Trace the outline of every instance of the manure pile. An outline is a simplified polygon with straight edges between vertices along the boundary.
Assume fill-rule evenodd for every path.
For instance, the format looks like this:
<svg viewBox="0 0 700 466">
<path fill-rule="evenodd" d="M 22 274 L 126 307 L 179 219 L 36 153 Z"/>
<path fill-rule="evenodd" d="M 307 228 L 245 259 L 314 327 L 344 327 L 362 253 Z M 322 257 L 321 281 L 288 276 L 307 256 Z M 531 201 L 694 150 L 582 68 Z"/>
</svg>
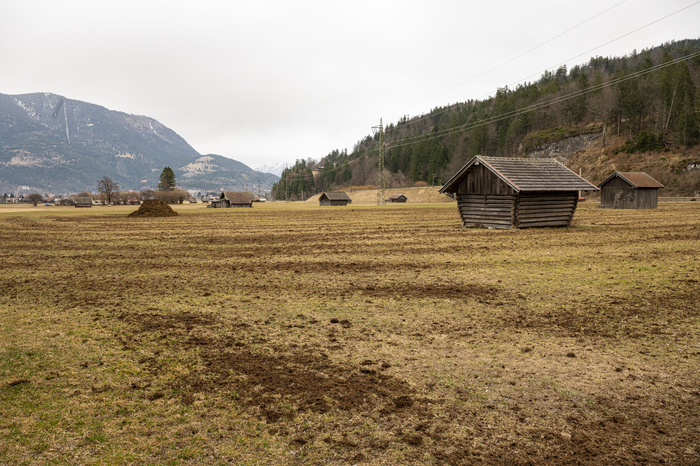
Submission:
<svg viewBox="0 0 700 466">
<path fill-rule="evenodd" d="M 131 217 L 160 217 L 177 216 L 178 214 L 170 206 L 160 199 L 145 199 L 139 208 L 139 209 L 128 215 Z"/>
</svg>

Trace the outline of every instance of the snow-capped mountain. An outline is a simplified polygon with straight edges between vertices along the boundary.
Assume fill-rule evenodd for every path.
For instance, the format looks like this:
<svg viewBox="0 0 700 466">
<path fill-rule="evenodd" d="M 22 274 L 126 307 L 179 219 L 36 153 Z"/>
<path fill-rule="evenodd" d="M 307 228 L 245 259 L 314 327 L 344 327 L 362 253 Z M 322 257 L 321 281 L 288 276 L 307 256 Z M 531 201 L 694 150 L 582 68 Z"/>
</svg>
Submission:
<svg viewBox="0 0 700 466">
<path fill-rule="evenodd" d="M 253 169 L 259 172 L 273 174 L 280 177 L 286 166 L 290 166 L 294 164 L 284 163 L 276 163 L 278 164 L 268 165 L 265 164 Z"/>
</svg>

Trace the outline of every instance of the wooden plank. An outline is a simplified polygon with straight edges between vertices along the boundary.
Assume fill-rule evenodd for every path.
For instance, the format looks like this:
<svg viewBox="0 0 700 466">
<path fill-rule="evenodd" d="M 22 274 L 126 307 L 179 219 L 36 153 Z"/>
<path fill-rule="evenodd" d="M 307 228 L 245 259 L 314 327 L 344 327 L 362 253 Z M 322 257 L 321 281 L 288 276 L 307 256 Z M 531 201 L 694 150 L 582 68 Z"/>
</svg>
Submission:
<svg viewBox="0 0 700 466">
<path fill-rule="evenodd" d="M 493 199 L 506 200 L 512 200 L 515 196 L 509 195 L 487 194 L 486 195 L 489 200 Z M 460 194 L 457 196 L 461 199 L 463 198 L 478 199 L 483 199 L 485 194 Z"/>
<path fill-rule="evenodd" d="M 537 199 L 539 200 L 531 199 L 520 199 L 518 202 L 519 205 L 529 205 L 552 204 L 566 204 L 573 203 L 575 199 Z"/>
<path fill-rule="evenodd" d="M 559 223 L 561 222 L 568 223 L 571 217 L 558 217 L 556 218 L 536 218 L 524 220 L 518 220 L 517 225 L 521 226 L 522 225 L 535 224 L 545 222 L 552 222 Z"/>
<path fill-rule="evenodd" d="M 519 198 L 519 202 L 538 202 L 554 200 L 554 201 L 569 200 L 573 200 L 577 197 L 570 195 L 565 195 L 559 196 L 553 195 L 551 196 L 542 196 L 538 197 L 528 196 L 522 196 Z"/>
<path fill-rule="evenodd" d="M 512 218 L 498 217 L 477 216 L 471 215 L 465 215 L 460 217 L 464 220 L 485 221 L 491 221 L 501 223 L 512 223 Z"/>
<path fill-rule="evenodd" d="M 555 214 L 560 212 L 563 213 L 573 213 L 575 208 L 571 207 L 569 208 L 561 208 L 539 209 L 534 209 L 526 210 L 518 209 L 517 214 L 520 215 L 525 215 L 525 216 L 529 215 L 538 214 Z"/>
<path fill-rule="evenodd" d="M 524 224 L 518 224 L 518 228 L 522 228 L 543 227 L 567 226 L 570 224 L 567 222 L 536 222 L 538 223 Z"/>
<path fill-rule="evenodd" d="M 487 215 L 509 216 L 513 215 L 513 210 L 509 208 L 505 209 L 494 208 L 486 206 L 476 207 L 473 206 L 468 208 L 459 208 L 460 213 L 469 213 L 471 212 L 476 214 Z"/>
<path fill-rule="evenodd" d="M 572 206 L 576 203 L 572 200 L 571 201 L 561 202 L 552 202 L 552 201 L 537 203 L 518 203 L 518 206 L 522 208 L 533 208 L 545 206 Z"/>
<path fill-rule="evenodd" d="M 483 228 L 506 229 L 512 229 L 512 225 L 511 224 L 503 225 L 494 224 L 480 223 L 463 223 L 464 228 Z"/>
<path fill-rule="evenodd" d="M 472 198 L 466 199 L 462 198 L 458 199 L 458 202 L 479 203 L 484 203 L 484 201 L 483 197 L 479 198 Z M 496 199 L 489 199 L 485 202 L 489 203 L 508 204 L 512 204 L 514 200 Z"/>
<path fill-rule="evenodd" d="M 572 204 L 549 205 L 537 206 L 518 206 L 517 210 L 522 212 L 526 212 L 536 210 L 550 210 L 565 209 L 570 210 L 575 208 L 575 206 L 572 202 Z"/>
<path fill-rule="evenodd" d="M 556 212 L 550 212 L 538 213 L 534 212 L 529 214 L 524 214 L 520 213 L 516 216 L 519 218 L 549 218 L 569 216 L 573 215 L 573 211 L 558 211 Z"/>
<path fill-rule="evenodd" d="M 474 218 L 497 219 L 501 219 L 506 221 L 510 221 L 512 219 L 512 215 L 508 214 L 506 215 L 500 214 L 502 215 L 495 215 L 487 213 L 469 212 L 461 213 L 461 217 L 466 218 Z"/>
<path fill-rule="evenodd" d="M 504 219 L 482 218 L 472 217 L 463 217 L 462 219 L 463 223 L 489 223 L 505 225 L 510 225 L 514 222 Z"/>
<path fill-rule="evenodd" d="M 565 217 L 558 217 L 554 218 L 544 217 L 524 219 L 524 220 L 519 219 L 517 223 L 518 225 L 531 224 L 547 222 L 568 222 L 571 217 L 567 216 Z"/>
<path fill-rule="evenodd" d="M 498 211 L 506 211 L 510 212 L 515 210 L 512 205 L 500 205 L 468 204 L 458 204 L 458 208 L 467 210 L 472 209 L 488 209 Z"/>
<path fill-rule="evenodd" d="M 554 197 L 578 197 L 578 191 L 570 190 L 568 191 L 558 191 L 536 192 L 521 192 L 520 195 L 521 198 L 531 198 Z"/>
</svg>

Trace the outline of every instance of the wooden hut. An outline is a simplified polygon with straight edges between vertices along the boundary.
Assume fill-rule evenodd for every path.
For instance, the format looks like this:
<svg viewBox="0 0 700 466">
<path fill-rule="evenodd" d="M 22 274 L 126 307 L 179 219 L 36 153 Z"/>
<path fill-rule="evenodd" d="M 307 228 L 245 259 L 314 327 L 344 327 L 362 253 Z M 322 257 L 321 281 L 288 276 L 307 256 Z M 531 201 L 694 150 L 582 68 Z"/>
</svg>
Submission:
<svg viewBox="0 0 700 466">
<path fill-rule="evenodd" d="M 246 207 L 251 208 L 255 197 L 252 192 L 222 191 L 219 199 L 213 200 L 211 204 L 211 208 L 225 208 Z"/>
<path fill-rule="evenodd" d="M 389 196 L 386 200 L 386 202 L 392 202 L 396 203 L 398 202 L 405 203 L 407 202 L 407 198 L 405 195 L 401 194 L 396 194 Z"/>
<path fill-rule="evenodd" d="M 92 207 L 93 203 L 93 201 L 91 197 L 77 197 L 75 198 L 74 199 L 74 206 L 77 208 L 88 208 Z"/>
<path fill-rule="evenodd" d="M 658 205 L 658 192 L 659 188 L 664 188 L 663 185 L 644 172 L 615 172 L 597 186 L 601 189 L 601 202 L 600 206 L 603 208 L 626 209 L 656 209 Z"/>
<path fill-rule="evenodd" d="M 346 205 L 352 201 L 345 192 L 337 192 L 329 193 L 323 192 L 319 198 L 319 206 L 348 206 Z"/>
<path fill-rule="evenodd" d="M 599 189 L 554 159 L 548 158 L 505 158 L 481 156 L 475 156 L 463 167 L 440 189 L 440 193 L 454 193 L 464 227 L 481 227 L 505 229 L 516 228 L 569 226 L 578 203 L 578 191 L 595 191 Z"/>
</svg>

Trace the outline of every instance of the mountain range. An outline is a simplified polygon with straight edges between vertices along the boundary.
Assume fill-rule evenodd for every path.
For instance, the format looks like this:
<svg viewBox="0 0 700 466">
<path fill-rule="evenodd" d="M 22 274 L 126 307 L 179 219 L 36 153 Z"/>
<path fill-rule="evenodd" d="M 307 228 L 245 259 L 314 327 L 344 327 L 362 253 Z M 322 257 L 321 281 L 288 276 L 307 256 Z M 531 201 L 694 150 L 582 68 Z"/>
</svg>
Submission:
<svg viewBox="0 0 700 466">
<path fill-rule="evenodd" d="M 200 154 L 175 132 L 153 118 L 110 110 L 98 105 L 70 99 L 52 93 L 33 93 L 18 95 L 0 94 L 0 191 L 11 192 L 19 186 L 24 186 L 33 191 L 59 194 L 86 190 L 95 191 L 98 180 L 105 176 L 112 178 L 124 190 L 154 188 L 164 167 L 169 166 L 175 172 L 178 188 L 216 190 L 222 189 L 241 190 L 259 185 L 267 191 L 279 176 L 254 170 L 242 163 L 216 154 Z"/>
<path fill-rule="evenodd" d="M 276 164 L 270 165 L 264 164 L 260 166 L 254 168 L 254 170 L 265 173 L 273 174 L 279 177 L 281 176 L 286 167 L 291 164 L 281 162 Z"/>
</svg>

